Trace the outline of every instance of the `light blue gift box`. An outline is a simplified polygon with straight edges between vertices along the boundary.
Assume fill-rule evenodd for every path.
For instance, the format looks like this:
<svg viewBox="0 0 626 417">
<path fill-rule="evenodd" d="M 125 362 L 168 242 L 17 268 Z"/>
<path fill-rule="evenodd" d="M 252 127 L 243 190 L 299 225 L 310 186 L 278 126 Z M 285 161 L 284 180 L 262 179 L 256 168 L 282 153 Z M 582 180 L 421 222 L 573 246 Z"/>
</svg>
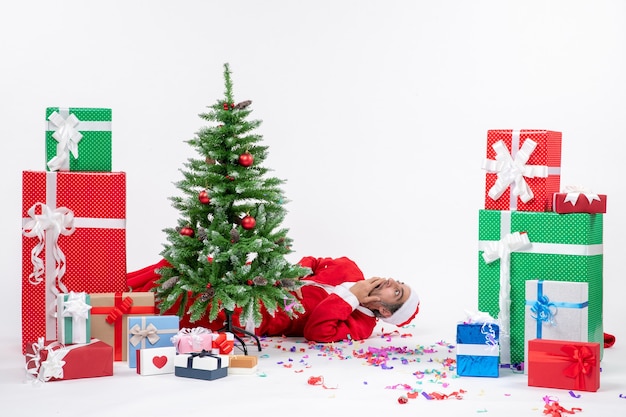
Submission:
<svg viewBox="0 0 626 417">
<path fill-rule="evenodd" d="M 179 332 L 179 317 L 175 315 L 160 315 L 158 316 L 128 316 L 128 333 L 127 337 L 128 343 L 128 363 L 130 368 L 136 368 L 137 364 L 136 357 L 136 351 L 139 349 L 145 349 L 174 346 L 170 339 Z"/>
</svg>

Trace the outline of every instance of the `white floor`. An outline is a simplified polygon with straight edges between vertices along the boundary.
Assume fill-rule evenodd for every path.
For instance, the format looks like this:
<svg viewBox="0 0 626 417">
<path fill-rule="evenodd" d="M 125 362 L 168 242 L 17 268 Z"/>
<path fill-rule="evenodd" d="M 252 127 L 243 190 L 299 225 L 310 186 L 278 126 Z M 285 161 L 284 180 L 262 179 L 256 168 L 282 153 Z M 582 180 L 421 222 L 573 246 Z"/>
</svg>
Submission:
<svg viewBox="0 0 626 417">
<path fill-rule="evenodd" d="M 182 378 L 173 375 L 139 376 L 123 362 L 114 363 L 114 376 L 108 377 L 50 382 L 37 386 L 25 381 L 24 364 L 17 341 L 4 342 L 0 349 L 0 403 L 10 416 L 169 416 L 222 416 L 271 415 L 282 416 L 350 413 L 354 415 L 433 416 L 437 415 L 544 416 L 544 398 L 557 399 L 565 409 L 581 408 L 580 414 L 593 417 L 623 416 L 626 410 L 626 349 L 623 343 L 624 333 L 614 333 L 618 343 L 605 351 L 602 363 L 601 387 L 598 392 L 572 392 L 555 389 L 528 387 L 525 374 L 502 370 L 499 378 L 480 378 L 460 377 L 445 367 L 445 358 L 455 358 L 454 350 L 448 348 L 454 344 L 454 325 L 428 328 L 419 324 L 403 329 L 378 328 L 372 338 L 363 342 L 310 345 L 301 339 L 277 338 L 263 339 L 261 352 L 253 345 L 248 346 L 249 354 L 259 355 L 258 373 L 253 375 L 232 375 L 222 379 L 207 381 Z M 428 400 L 421 392 L 441 394 L 462 393 L 462 399 Z M 389 355 L 384 366 L 373 364 L 373 354 L 385 354 Z M 413 391 L 420 392 L 414 399 L 406 395 Z M 397 400 L 405 396 L 409 400 L 403 405 Z"/>
</svg>

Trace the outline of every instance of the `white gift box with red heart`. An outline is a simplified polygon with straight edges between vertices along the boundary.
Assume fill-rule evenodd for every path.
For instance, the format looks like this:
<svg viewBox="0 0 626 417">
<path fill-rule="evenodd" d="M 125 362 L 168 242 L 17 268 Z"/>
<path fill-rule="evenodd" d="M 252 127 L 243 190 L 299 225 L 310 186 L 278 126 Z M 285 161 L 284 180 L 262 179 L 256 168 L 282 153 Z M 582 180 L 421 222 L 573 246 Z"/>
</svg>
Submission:
<svg viewBox="0 0 626 417">
<path fill-rule="evenodd" d="M 174 374 L 175 366 L 176 347 L 171 347 L 167 347 L 144 349 L 138 349 L 136 352 L 137 365 L 136 370 L 139 375 L 145 375 Z"/>
</svg>

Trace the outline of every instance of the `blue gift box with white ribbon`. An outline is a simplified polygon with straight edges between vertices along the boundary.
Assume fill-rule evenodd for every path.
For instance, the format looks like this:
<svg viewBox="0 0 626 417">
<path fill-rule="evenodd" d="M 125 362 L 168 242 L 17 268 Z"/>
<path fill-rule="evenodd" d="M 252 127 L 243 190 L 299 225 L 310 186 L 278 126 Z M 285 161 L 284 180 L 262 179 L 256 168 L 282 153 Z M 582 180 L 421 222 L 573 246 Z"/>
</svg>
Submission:
<svg viewBox="0 0 626 417">
<path fill-rule="evenodd" d="M 584 342 L 589 342 L 588 329 L 588 283 L 584 282 L 555 281 L 547 280 L 528 280 L 525 284 L 525 363 L 528 363 L 528 341 L 534 339 L 542 339 Z"/>
<path fill-rule="evenodd" d="M 457 325 L 456 349 L 457 371 L 457 375 L 462 376 L 485 377 L 499 377 L 499 326 L 494 323 L 463 323 Z"/>
</svg>

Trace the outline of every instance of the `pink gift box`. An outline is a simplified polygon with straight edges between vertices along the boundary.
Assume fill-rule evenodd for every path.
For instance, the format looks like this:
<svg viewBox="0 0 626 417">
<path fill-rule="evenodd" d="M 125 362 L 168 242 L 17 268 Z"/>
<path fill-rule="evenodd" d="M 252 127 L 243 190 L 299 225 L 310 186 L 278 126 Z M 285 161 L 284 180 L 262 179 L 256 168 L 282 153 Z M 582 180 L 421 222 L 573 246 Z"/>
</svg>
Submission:
<svg viewBox="0 0 626 417">
<path fill-rule="evenodd" d="M 214 336 L 211 330 L 201 327 L 194 328 L 183 328 L 175 335 L 170 339 L 176 348 L 177 353 L 183 354 L 206 351 L 210 352 L 213 347 L 213 340 Z"/>
</svg>

